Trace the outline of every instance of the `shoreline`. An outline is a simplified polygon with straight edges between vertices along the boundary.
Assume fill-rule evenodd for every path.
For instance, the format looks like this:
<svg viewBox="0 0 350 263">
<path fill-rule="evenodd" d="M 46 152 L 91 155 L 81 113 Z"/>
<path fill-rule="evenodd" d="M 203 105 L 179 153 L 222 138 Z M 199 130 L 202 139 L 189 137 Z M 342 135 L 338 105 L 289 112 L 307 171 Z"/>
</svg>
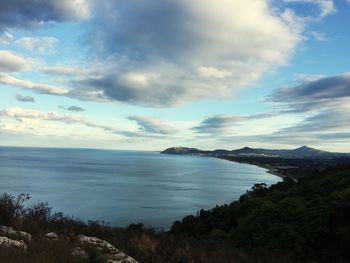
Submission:
<svg viewBox="0 0 350 263">
<path fill-rule="evenodd" d="M 284 180 L 285 178 L 289 178 L 293 180 L 294 182 L 298 182 L 298 179 L 293 176 L 289 175 L 285 175 L 285 171 L 292 168 L 298 168 L 298 166 L 289 166 L 283 167 L 283 169 L 280 168 L 282 167 L 271 167 L 271 165 L 259 163 L 252 161 L 252 162 L 234 159 L 226 158 L 229 156 L 220 155 L 200 154 L 173 154 L 176 155 L 187 156 L 185 155 L 193 156 L 206 157 L 210 158 L 214 158 L 231 162 L 252 165 L 261 168 L 265 169 L 267 173 L 271 174 L 280 178 Z M 161 152 L 160 152 L 160 154 L 165 154 Z M 284 172 L 280 171 L 278 170 L 283 170 Z"/>
<path fill-rule="evenodd" d="M 212 156 L 208 155 L 207 157 L 213 157 L 218 159 L 225 160 L 231 162 L 247 164 L 256 166 L 260 168 L 264 168 L 266 170 L 266 174 L 267 173 L 274 175 L 283 179 L 284 181 L 284 179 L 289 177 L 290 178 L 294 181 L 297 182 L 297 179 L 293 178 L 294 177 L 283 175 L 285 174 L 280 173 L 273 168 L 264 165 L 253 163 L 245 162 L 241 162 L 224 158 L 217 156 Z"/>
</svg>

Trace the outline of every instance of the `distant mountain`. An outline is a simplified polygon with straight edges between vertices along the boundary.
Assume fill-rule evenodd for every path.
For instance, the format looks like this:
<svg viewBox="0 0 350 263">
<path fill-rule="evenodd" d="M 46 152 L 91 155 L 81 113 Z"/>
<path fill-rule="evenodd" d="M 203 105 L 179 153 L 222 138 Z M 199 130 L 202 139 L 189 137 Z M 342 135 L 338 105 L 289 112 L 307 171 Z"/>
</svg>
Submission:
<svg viewBox="0 0 350 263">
<path fill-rule="evenodd" d="M 341 154 L 339 153 L 334 153 L 320 150 L 316 149 L 306 146 L 302 146 L 302 147 L 292 150 L 289 151 L 289 154 L 294 155 L 303 156 L 320 155 L 328 155 Z"/>
<path fill-rule="evenodd" d="M 171 147 L 161 152 L 161 153 L 166 154 L 177 154 L 181 155 L 186 154 L 197 154 L 206 153 L 210 153 L 210 151 L 205 151 L 199 150 L 195 148 L 179 147 Z"/>
<path fill-rule="evenodd" d="M 176 147 L 168 148 L 160 153 L 166 154 L 195 155 L 193 154 L 206 155 L 224 155 L 247 156 L 260 156 L 283 157 L 291 157 L 314 158 L 339 157 L 349 157 L 350 154 L 344 153 L 337 153 L 324 151 L 316 149 L 307 146 L 303 146 L 298 148 L 290 150 L 272 149 L 258 149 L 247 147 L 235 150 L 229 150 L 219 149 L 212 151 L 205 151 L 194 148 L 180 147 Z"/>
</svg>

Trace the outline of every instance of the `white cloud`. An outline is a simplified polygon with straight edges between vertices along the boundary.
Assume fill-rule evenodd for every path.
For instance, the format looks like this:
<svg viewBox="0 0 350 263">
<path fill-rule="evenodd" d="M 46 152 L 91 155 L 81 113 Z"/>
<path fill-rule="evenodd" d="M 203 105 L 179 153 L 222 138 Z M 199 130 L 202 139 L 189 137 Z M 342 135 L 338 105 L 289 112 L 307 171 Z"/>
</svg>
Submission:
<svg viewBox="0 0 350 263">
<path fill-rule="evenodd" d="M 13 72 L 17 71 L 30 70 L 31 66 L 31 62 L 28 60 L 10 51 L 6 50 L 0 50 L 0 73 L 3 72 Z"/>
<path fill-rule="evenodd" d="M 198 68 L 198 74 L 200 77 L 217 78 L 224 78 L 230 76 L 231 74 L 229 71 L 225 70 L 221 70 L 214 67 L 206 67 L 202 66 Z"/>
<path fill-rule="evenodd" d="M 44 53 L 52 54 L 56 52 L 55 46 L 58 42 L 58 39 L 54 37 L 24 37 L 15 41 L 16 44 L 28 50 L 32 51 L 36 51 L 40 53 L 41 54 L 46 54 Z"/>
</svg>

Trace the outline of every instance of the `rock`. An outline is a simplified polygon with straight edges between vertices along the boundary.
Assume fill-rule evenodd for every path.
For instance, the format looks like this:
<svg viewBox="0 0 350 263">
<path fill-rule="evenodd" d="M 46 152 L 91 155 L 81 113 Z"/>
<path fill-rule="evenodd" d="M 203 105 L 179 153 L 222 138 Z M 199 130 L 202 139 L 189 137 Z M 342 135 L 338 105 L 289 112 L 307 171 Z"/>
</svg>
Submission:
<svg viewBox="0 0 350 263">
<path fill-rule="evenodd" d="M 56 233 L 52 232 L 45 234 L 44 239 L 52 241 L 58 241 L 59 239 L 58 235 Z"/>
<path fill-rule="evenodd" d="M 81 235 L 79 235 L 78 238 L 78 243 L 84 245 L 91 246 L 99 250 L 111 252 L 114 251 L 118 251 L 119 254 L 119 252 L 115 247 L 108 242 L 97 238 L 95 237 L 89 237 Z"/>
<path fill-rule="evenodd" d="M 92 247 L 98 251 L 100 251 L 102 256 L 105 258 L 107 263 L 138 263 L 136 260 L 128 256 L 122 252 L 120 251 L 107 241 L 99 239 L 95 237 L 89 237 L 82 235 L 77 236 L 77 241 L 79 245 Z"/>
<path fill-rule="evenodd" d="M 23 240 L 30 243 L 31 241 L 32 243 L 32 236 L 28 233 L 21 231 L 17 231 L 12 228 L 13 227 L 4 226 L 0 226 L 0 235 L 1 235 L 14 239 Z"/>
<path fill-rule="evenodd" d="M 26 251 L 27 247 L 27 246 L 24 241 L 20 240 L 21 241 L 15 240 L 13 240 L 7 237 L 0 237 L 0 246 L 5 247 L 12 249 L 19 249 L 25 251 Z"/>
</svg>

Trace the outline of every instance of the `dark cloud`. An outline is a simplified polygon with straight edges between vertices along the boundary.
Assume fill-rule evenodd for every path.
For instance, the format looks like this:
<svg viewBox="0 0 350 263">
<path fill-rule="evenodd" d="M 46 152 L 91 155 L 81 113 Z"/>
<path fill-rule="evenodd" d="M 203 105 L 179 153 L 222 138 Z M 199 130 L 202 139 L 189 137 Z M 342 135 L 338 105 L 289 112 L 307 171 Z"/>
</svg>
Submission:
<svg viewBox="0 0 350 263">
<path fill-rule="evenodd" d="M 29 96 L 23 96 L 19 94 L 16 95 L 16 100 L 22 102 L 30 102 L 34 103 L 35 101 L 35 99 L 33 97 Z"/>
<path fill-rule="evenodd" d="M 73 112 L 80 112 L 85 111 L 85 109 L 78 106 L 73 105 L 71 106 L 67 106 L 69 107 L 63 106 L 59 106 L 60 109 L 62 109 Z"/>
<path fill-rule="evenodd" d="M 296 87 L 288 88 L 282 88 L 275 91 L 269 99 L 270 101 L 278 103 L 289 110 L 299 112 L 303 112 L 313 110 L 318 110 L 327 107 L 337 107 L 344 103 L 349 103 L 350 95 L 350 73 L 346 73 L 341 75 L 322 78 L 314 81 L 308 82 Z"/>
<path fill-rule="evenodd" d="M 98 18 L 95 22 L 94 35 L 91 36 L 91 41 L 95 42 L 96 46 L 102 47 L 103 51 L 109 54 L 126 54 L 141 60 L 150 59 L 156 55 L 166 56 L 174 59 L 178 58 L 178 52 L 183 52 L 190 47 L 193 48 L 194 40 L 196 33 L 201 29 L 197 28 L 196 30 L 191 26 L 192 18 L 186 9 L 186 6 L 179 1 L 169 0 L 170 1 L 155 0 L 145 1 L 139 0 L 120 2 L 121 1 L 106 0 L 103 5 L 97 0 L 95 7 Z"/>
<path fill-rule="evenodd" d="M 87 0 L 0 0 L 0 30 L 4 28 L 19 27 L 34 27 L 39 25 L 43 22 L 58 22 L 68 20 L 77 20 L 85 18 L 89 16 L 89 8 Z"/>
<path fill-rule="evenodd" d="M 144 106 L 157 107 L 162 107 L 173 106 L 181 102 L 187 101 L 191 95 L 187 88 L 189 87 L 180 87 L 168 80 L 168 76 L 164 76 L 163 81 L 164 82 L 163 86 L 159 83 L 160 79 L 156 81 L 141 74 L 115 73 L 114 75 L 110 74 L 105 74 L 100 77 L 80 79 L 72 81 L 71 85 L 76 88 L 70 91 L 70 96 L 84 100 L 94 100 L 117 101 L 132 104 L 136 104 Z M 90 98 L 87 94 L 91 94 Z M 169 92 L 170 87 L 172 91 Z"/>
</svg>

